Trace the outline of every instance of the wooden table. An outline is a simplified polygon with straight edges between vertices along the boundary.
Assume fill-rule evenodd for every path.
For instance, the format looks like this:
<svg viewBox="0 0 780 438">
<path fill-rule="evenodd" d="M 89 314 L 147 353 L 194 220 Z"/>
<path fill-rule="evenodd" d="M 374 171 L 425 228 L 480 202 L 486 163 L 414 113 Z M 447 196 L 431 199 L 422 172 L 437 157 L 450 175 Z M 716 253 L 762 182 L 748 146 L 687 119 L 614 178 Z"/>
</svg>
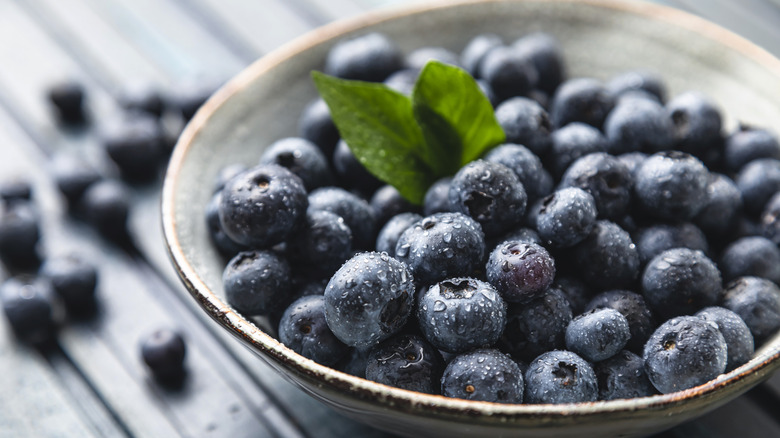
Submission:
<svg viewBox="0 0 780 438">
<path fill-rule="evenodd" d="M 99 266 L 99 315 L 87 321 L 67 321 L 59 330 L 57 347 L 42 352 L 16 342 L 5 322 L 0 322 L 0 437 L 180 436 L 257 437 L 382 437 L 388 435 L 342 417 L 290 385 L 215 324 L 195 304 L 179 282 L 165 251 L 160 227 L 159 200 L 160 182 L 131 186 L 133 197 L 129 228 L 136 248 L 128 251 L 102 240 L 92 229 L 68 216 L 63 202 L 46 170 L 52 156 L 63 151 L 76 151 L 101 166 L 107 162 L 93 130 L 67 131 L 57 125 L 44 97 L 47 86 L 64 77 L 76 77 L 88 88 L 90 109 L 95 120 L 118 111 L 116 98 L 125 85 L 140 81 L 167 87 L 193 75 L 228 78 L 257 58 L 309 30 L 333 20 L 399 1 L 341 0 L 0 0 L 0 178 L 22 175 L 33 181 L 35 201 L 42 213 L 42 253 L 52 255 L 78 252 Z M 780 374 L 773 379 L 709 415 L 663 434 L 678 437 L 780 437 L 780 423 L 771 416 L 780 413 Z M 780 50 L 780 6 L 773 0 L 726 1 L 684 0 L 660 2 L 688 9 L 742 33 L 777 54 Z M 176 327 L 186 335 L 188 380 L 181 390 L 165 389 L 154 383 L 140 360 L 139 339 L 158 327 Z"/>
</svg>

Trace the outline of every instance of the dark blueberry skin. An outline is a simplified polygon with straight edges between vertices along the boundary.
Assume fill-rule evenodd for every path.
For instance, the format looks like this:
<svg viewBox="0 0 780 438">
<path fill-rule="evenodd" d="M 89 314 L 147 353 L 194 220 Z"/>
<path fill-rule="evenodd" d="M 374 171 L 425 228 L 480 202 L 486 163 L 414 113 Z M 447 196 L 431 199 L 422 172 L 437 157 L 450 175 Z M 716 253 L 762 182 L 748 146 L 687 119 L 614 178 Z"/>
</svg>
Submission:
<svg viewBox="0 0 780 438">
<path fill-rule="evenodd" d="M 482 61 L 488 52 L 493 49 L 503 45 L 503 41 L 498 35 L 492 34 L 482 34 L 475 37 L 466 45 L 461 54 L 460 59 L 460 65 L 474 77 L 479 79 L 479 74 Z"/>
<path fill-rule="evenodd" d="M 585 311 L 586 306 L 594 294 L 583 281 L 576 277 L 571 275 L 557 275 L 555 280 L 551 286 L 552 289 L 556 289 L 562 292 L 569 303 L 573 315 L 577 315 Z"/>
<path fill-rule="evenodd" d="M 619 160 L 613 156 L 599 151 L 579 158 L 571 164 L 564 174 L 559 187 L 577 187 L 584 190 L 592 195 L 595 203 L 599 218 L 615 220 L 623 217 L 627 214 L 632 197 L 633 177 L 627 167 Z"/>
<path fill-rule="evenodd" d="M 511 169 L 517 176 L 526 191 L 528 198 L 528 202 L 532 202 L 551 193 L 553 184 L 552 178 L 544 168 L 541 159 L 527 148 L 518 144 L 506 143 L 495 147 L 488 152 L 484 157 L 484 161 L 502 164 Z"/>
<path fill-rule="evenodd" d="M 585 360 L 573 352 L 562 350 L 553 350 L 545 353 L 536 358 L 530 363 L 525 375 L 525 402 L 533 404 L 560 403 L 574 403 L 596 401 L 598 397 L 598 387 L 596 375 L 591 365 Z"/>
<path fill-rule="evenodd" d="M 642 286 L 643 294 L 648 304 L 655 314 L 665 318 L 682 315 L 689 315 L 704 307 L 711 306 L 716 303 L 722 290 L 722 285 L 720 272 L 714 263 L 700 251 L 686 248 L 675 248 L 663 252 L 650 260 L 645 269 L 642 278 Z"/>
<path fill-rule="evenodd" d="M 772 159 L 758 159 L 751 162 L 744 166 L 740 172 L 736 176 L 735 182 L 741 193 L 744 207 L 748 213 L 757 216 L 763 211 L 769 199 L 780 190 L 780 160 Z"/>
<path fill-rule="evenodd" d="M 644 368 L 644 362 L 641 357 L 627 350 L 622 350 L 616 355 L 593 366 L 598 379 L 599 400 L 627 399 L 654 395 L 658 392 L 649 380 Z"/>
<path fill-rule="evenodd" d="M 780 144 L 774 134 L 764 129 L 756 129 L 748 127 L 743 127 L 728 137 L 725 142 L 723 154 L 724 164 L 727 170 L 731 172 L 737 172 L 746 164 L 753 160 L 765 158 L 776 159 L 780 159 Z"/>
<path fill-rule="evenodd" d="M 325 289 L 325 314 L 328 325 L 336 336 L 347 345 L 360 348 L 371 347 L 399 332 L 405 325 L 412 311 L 415 288 L 412 273 L 402 262 L 383 253 L 368 252 L 358 254 L 349 259 L 333 276 Z"/>
<path fill-rule="evenodd" d="M 325 314 L 324 297 L 320 295 L 302 296 L 292 303 L 284 312 L 280 320 L 278 333 L 279 339 L 283 344 L 297 353 L 322 365 L 331 366 L 338 362 L 348 351 L 348 347 L 335 336 L 326 323 Z"/>
<path fill-rule="evenodd" d="M 548 168 L 555 178 L 559 179 L 570 165 L 579 158 L 592 153 L 601 152 L 606 152 L 606 139 L 598 129 L 583 123 L 575 122 L 554 131 L 551 137 L 551 146 L 544 158 Z"/>
<path fill-rule="evenodd" d="M 343 189 L 336 187 L 324 187 L 315 190 L 308 195 L 309 211 L 320 210 L 328 211 L 342 217 L 352 233 L 353 249 L 359 250 L 373 248 L 376 236 L 376 219 L 373 210 L 367 201 Z"/>
<path fill-rule="evenodd" d="M 584 309 L 589 310 L 600 308 L 610 308 L 619 311 L 626 319 L 628 323 L 631 336 L 625 348 L 641 355 L 646 342 L 656 327 L 656 321 L 651 311 L 642 295 L 630 291 L 622 290 L 613 290 L 601 293 L 592 298 Z"/>
<path fill-rule="evenodd" d="M 287 240 L 287 251 L 288 257 L 291 262 L 305 267 L 307 276 L 314 277 L 324 276 L 329 278 L 353 253 L 352 240 L 352 233 L 342 217 L 325 210 L 308 210 L 305 219 L 298 231 Z"/>
<path fill-rule="evenodd" d="M 443 212 L 451 212 L 452 210 L 449 200 L 449 189 L 452 177 L 445 177 L 438 180 L 431 185 L 426 192 L 423 203 L 423 215 L 428 216 Z"/>
<path fill-rule="evenodd" d="M 527 94 L 536 83 L 538 74 L 531 61 L 520 56 L 516 51 L 509 47 L 496 47 L 485 54 L 480 64 L 479 77 L 487 82 L 499 101 L 503 101 L 509 98 Z"/>
<path fill-rule="evenodd" d="M 471 400 L 501 403 L 523 403 L 524 379 L 520 367 L 508 356 L 496 349 L 478 349 L 457 356 L 448 363 L 441 379 L 441 392 L 443 396 Z"/>
<path fill-rule="evenodd" d="M 486 248 L 492 248 L 494 249 L 502 243 L 510 241 L 515 241 L 523 243 L 531 243 L 539 245 L 543 245 L 543 241 L 533 229 L 525 227 L 519 227 L 497 238 L 491 239 L 487 242 Z"/>
<path fill-rule="evenodd" d="M 578 271 L 587 284 L 595 289 L 604 290 L 626 287 L 630 287 L 639 275 L 640 262 L 637 250 L 628 233 L 615 223 L 603 220 L 596 222 L 588 237 L 573 247 L 572 252 Z"/>
<path fill-rule="evenodd" d="M 671 149 L 674 145 L 673 131 L 674 127 L 664 108 L 661 104 L 647 99 L 624 99 L 619 101 L 607 117 L 604 124 L 604 130 L 608 145 L 608 152 L 614 155 L 638 151 L 642 151 L 651 153 Z"/>
<path fill-rule="evenodd" d="M 683 247 L 695 250 L 699 250 L 706 254 L 709 250 L 709 245 L 706 237 L 700 229 L 687 221 L 675 224 L 658 224 L 642 228 L 633 235 L 633 239 L 636 245 L 642 264 L 645 265 L 656 256 L 666 250 Z"/>
<path fill-rule="evenodd" d="M 727 364 L 725 372 L 731 371 L 741 365 L 748 362 L 754 353 L 754 341 L 752 333 L 741 317 L 732 311 L 722 307 L 708 307 L 701 310 L 694 315 L 707 321 L 717 324 L 719 330 L 724 337 L 728 348 Z"/>
<path fill-rule="evenodd" d="M 643 212 L 663 220 L 680 221 L 691 220 L 703 208 L 707 201 L 707 187 L 710 179 L 708 170 L 701 161 L 691 155 L 676 151 L 667 151 L 654 154 L 647 158 L 637 170 L 634 175 L 634 194 Z"/>
<path fill-rule="evenodd" d="M 557 129 L 573 122 L 583 122 L 600 130 L 607 116 L 614 106 L 614 97 L 607 90 L 602 83 L 597 80 L 589 78 L 576 78 L 568 80 L 560 85 L 556 91 L 551 104 L 550 117 L 553 126 Z"/>
<path fill-rule="evenodd" d="M 85 111 L 84 104 L 86 94 L 83 85 L 74 80 L 69 80 L 54 84 L 47 90 L 47 96 L 49 101 L 52 105 L 59 119 L 63 124 L 70 125 L 79 125 L 84 124 L 87 120 L 87 115 Z"/>
<path fill-rule="evenodd" d="M 575 317 L 568 325 L 565 337 L 567 349 L 579 355 L 590 362 L 597 362 L 610 358 L 623 349 L 630 337 L 629 325 L 627 320 L 619 311 L 609 308 L 596 308 Z"/>
<path fill-rule="evenodd" d="M 339 370 L 351 375 L 362 378 L 366 377 L 365 373 L 369 354 L 371 350 L 370 348 L 365 348 L 361 349 L 355 348 L 349 348 L 347 355 L 343 359 L 336 367 Z"/>
<path fill-rule="evenodd" d="M 205 217 L 207 227 L 211 241 L 220 253 L 226 257 L 231 258 L 241 251 L 248 249 L 245 245 L 242 245 L 234 241 L 223 231 L 219 216 L 219 207 L 222 195 L 221 191 L 214 194 L 206 208 Z"/>
<path fill-rule="evenodd" d="M 377 82 L 381 82 L 394 72 L 403 68 L 404 62 L 402 54 L 392 41 L 382 34 L 376 33 L 370 33 L 351 39 L 341 41 L 331 48 L 327 56 L 324 69 L 325 73 L 341 78 Z"/>
<path fill-rule="evenodd" d="M 405 68 L 394 73 L 384 80 L 384 85 L 402 94 L 409 96 L 412 94 L 416 82 L 421 70 L 409 68 Z"/>
<path fill-rule="evenodd" d="M 532 360 L 540 354 L 555 349 L 564 348 L 566 327 L 572 319 L 572 310 L 564 293 L 556 289 L 549 289 L 543 296 L 526 304 L 513 304 L 508 307 L 506 328 L 499 343 L 502 350 L 512 355 L 513 358 L 527 362 Z"/>
<path fill-rule="evenodd" d="M 144 362 L 150 369 L 155 378 L 165 383 L 172 383 L 182 380 L 186 373 L 184 367 L 184 361 L 186 354 L 186 345 L 183 338 L 179 332 L 168 328 L 162 328 L 153 332 L 140 341 L 141 355 Z"/>
<path fill-rule="evenodd" d="M 383 184 L 380 180 L 370 173 L 366 169 L 357 159 L 350 149 L 346 142 L 342 140 L 337 143 L 334 151 L 332 160 L 334 169 L 338 178 L 340 185 L 357 191 L 364 195 L 369 196 Z"/>
<path fill-rule="evenodd" d="M 60 192 L 63 194 L 71 208 L 77 206 L 87 188 L 94 183 L 102 179 L 102 175 L 92 166 L 85 160 L 73 155 L 60 154 L 53 159 L 50 168 L 50 172 Z"/>
<path fill-rule="evenodd" d="M 276 164 L 286 168 L 299 177 L 307 191 L 311 191 L 317 188 L 333 184 L 333 176 L 330 170 L 327 158 L 315 144 L 305 139 L 296 137 L 288 137 L 275 142 L 265 149 L 259 160 L 259 165 Z"/>
<path fill-rule="evenodd" d="M 695 224 L 704 232 L 712 238 L 717 239 L 734 228 L 742 210 L 742 196 L 734 181 L 724 175 L 712 172 L 706 188 L 706 201 L 694 219 Z"/>
<path fill-rule="evenodd" d="M 26 202 L 32 200 L 32 187 L 29 181 L 17 178 L 0 182 L 0 201 L 7 203 L 22 202 Z"/>
<path fill-rule="evenodd" d="M 378 252 L 386 252 L 391 256 L 395 256 L 396 245 L 402 233 L 407 229 L 423 218 L 415 213 L 408 212 L 401 213 L 393 217 L 383 226 L 378 235 L 375 247 Z"/>
<path fill-rule="evenodd" d="M 48 282 L 28 276 L 20 276 L 8 279 L 0 285 L 0 301 L 7 320 L 16 337 L 24 342 L 35 344 L 43 343 L 51 339 L 55 328 L 55 322 L 53 318 L 53 293 Z"/>
<path fill-rule="evenodd" d="M 318 146 L 326 157 L 331 157 L 340 138 L 340 135 L 333 121 L 328 107 L 323 99 L 318 98 L 308 104 L 302 113 L 298 122 L 297 130 L 299 136 L 308 140 Z"/>
<path fill-rule="evenodd" d="M 617 159 L 623 163 L 629 170 L 629 171 L 633 177 L 635 172 L 648 156 L 648 155 L 642 152 L 630 152 L 628 153 L 617 155 Z"/>
<path fill-rule="evenodd" d="M 291 302 L 291 270 L 288 262 L 282 257 L 271 251 L 255 250 L 241 252 L 229 261 L 223 272 L 222 278 L 227 302 L 238 311 L 248 316 L 263 315 L 268 315 L 281 310 Z"/>
<path fill-rule="evenodd" d="M 406 66 L 411 69 L 422 70 L 426 63 L 431 60 L 435 60 L 447 64 L 455 66 L 460 66 L 459 55 L 449 50 L 442 47 L 421 47 L 410 52 L 406 57 Z"/>
<path fill-rule="evenodd" d="M 214 185 L 214 193 L 220 192 L 224 187 L 226 183 L 234 177 L 248 170 L 247 166 L 241 163 L 236 163 L 225 166 L 221 169 L 217 175 Z"/>
<path fill-rule="evenodd" d="M 573 187 L 560 189 L 542 200 L 541 207 L 536 214 L 536 228 L 542 240 L 555 248 L 565 248 L 573 246 L 585 239 L 591 231 L 596 221 L 597 211 L 595 202 L 591 194 L 579 188 Z"/>
<path fill-rule="evenodd" d="M 721 132 L 722 118 L 719 110 L 708 98 L 697 92 L 686 92 L 675 97 L 667 103 L 666 110 L 674 125 L 674 133 L 675 149 L 701 157 L 705 157 L 711 149 L 721 144 Z"/>
<path fill-rule="evenodd" d="M 45 279 L 51 284 L 52 290 L 60 296 L 68 312 L 77 315 L 87 315 L 95 308 L 95 295 L 98 278 L 97 270 L 94 264 L 74 254 L 48 258 L 39 269 L 39 276 Z"/>
<path fill-rule="evenodd" d="M 733 281 L 726 286 L 722 300 L 722 306 L 738 314 L 749 328 L 757 346 L 780 329 L 780 287 L 768 280 L 756 277 L 742 277 Z"/>
<path fill-rule="evenodd" d="M 768 201 L 761 215 L 760 220 L 761 234 L 768 239 L 777 245 L 780 245 L 780 192 L 778 192 Z"/>
<path fill-rule="evenodd" d="M 661 78 L 652 73 L 644 71 L 630 71 L 613 77 L 606 85 L 607 89 L 617 98 L 625 94 L 635 91 L 646 92 L 655 98 L 660 103 L 666 102 L 667 90 L 666 86 Z"/>
<path fill-rule="evenodd" d="M 86 219 L 100 234 L 109 239 L 117 241 L 121 241 L 127 238 L 127 222 L 130 206 L 130 194 L 126 186 L 119 181 L 106 179 L 91 184 L 84 193 L 78 208 L 80 212 Z"/>
<path fill-rule="evenodd" d="M 157 176 L 163 154 L 163 133 L 160 123 L 155 117 L 145 113 L 129 113 L 116 117 L 104 124 L 99 133 L 101 142 L 109 156 L 119 168 L 123 177 L 133 181 L 147 181 Z"/>
<path fill-rule="evenodd" d="M 159 119 L 162 115 L 165 108 L 165 102 L 160 90 L 151 84 L 138 82 L 129 84 L 122 89 L 118 98 L 119 105 L 127 111 L 132 112 L 142 112 L 153 116 Z"/>
<path fill-rule="evenodd" d="M 400 192 L 395 187 L 386 185 L 379 188 L 370 199 L 370 204 L 374 212 L 377 228 L 384 226 L 389 219 L 399 214 L 407 212 L 419 212 L 420 208 L 412 204 L 407 200 L 401 196 Z"/>
<path fill-rule="evenodd" d="M 487 237 L 496 236 L 508 231 L 521 223 L 526 208 L 527 198 L 526 191 L 516 174 L 509 168 L 501 164 L 488 162 L 483 160 L 477 160 L 466 165 L 459 170 L 453 178 L 450 185 L 449 196 L 451 206 L 455 210 L 468 215 L 479 223 Z"/>
<path fill-rule="evenodd" d="M 723 280 L 727 282 L 743 276 L 752 276 L 764 278 L 780 285 L 780 248 L 772 241 L 760 236 L 753 236 L 738 239 L 725 248 L 721 255 L 719 266 L 723 273 Z"/>
<path fill-rule="evenodd" d="M 547 112 L 540 104 L 530 99 L 522 97 L 514 97 L 503 102 L 496 107 L 495 112 L 496 119 L 506 133 L 506 142 L 525 146 L 535 154 L 542 157 L 550 148 L 552 127 Z"/>
<path fill-rule="evenodd" d="M 538 78 L 536 87 L 551 96 L 566 77 L 566 68 L 562 50 L 557 40 L 550 35 L 542 32 L 538 32 L 523 36 L 514 42 L 512 47 L 521 58 L 529 59 L 538 73 Z"/>
<path fill-rule="evenodd" d="M 370 350 L 366 363 L 365 374 L 366 379 L 402 389 L 430 394 L 440 394 L 440 381 L 445 365 L 440 353 L 431 345 L 420 336 L 409 334 L 400 334 L 384 341 Z"/>
<path fill-rule="evenodd" d="M 442 281 L 423 291 L 418 299 L 417 318 L 425 338 L 438 349 L 452 353 L 462 353 L 478 347 L 489 347 L 496 343 L 504 330 L 506 323 L 506 304 L 497 290 L 491 284 L 472 278 L 459 277 Z"/>
<path fill-rule="evenodd" d="M 40 225 L 40 219 L 34 205 L 30 201 L 0 204 L 0 259 L 9 266 L 23 268 L 35 266 L 39 263 L 38 244 L 41 234 Z"/>
<path fill-rule="evenodd" d="M 506 241 L 495 248 L 491 254 L 486 269 L 487 279 L 499 292 L 506 301 L 513 302 L 527 302 L 542 296 L 551 285 L 555 277 L 555 262 L 547 250 L 538 244 L 515 241 Z"/>
<path fill-rule="evenodd" d="M 727 364 L 727 344 L 716 325 L 694 316 L 680 316 L 671 319 L 659 326 L 647 342 L 643 354 L 645 369 L 651 382 L 659 392 L 665 394 L 683 390 L 700 385 L 716 377 L 724 372 Z"/>
<path fill-rule="evenodd" d="M 220 222 L 225 233 L 233 240 L 240 244 L 255 248 L 266 248 L 283 241 L 290 235 L 304 216 L 308 203 L 307 193 L 301 179 L 286 168 L 271 164 L 257 166 L 231 179 L 222 190 L 222 197 L 219 209 Z"/>
<path fill-rule="evenodd" d="M 405 230 L 398 239 L 395 250 L 395 257 L 410 267 L 420 285 L 432 284 L 450 277 L 472 272 L 481 265 L 485 251 L 485 237 L 478 223 L 468 216 L 461 213 L 438 213 L 424 218 Z"/>
</svg>

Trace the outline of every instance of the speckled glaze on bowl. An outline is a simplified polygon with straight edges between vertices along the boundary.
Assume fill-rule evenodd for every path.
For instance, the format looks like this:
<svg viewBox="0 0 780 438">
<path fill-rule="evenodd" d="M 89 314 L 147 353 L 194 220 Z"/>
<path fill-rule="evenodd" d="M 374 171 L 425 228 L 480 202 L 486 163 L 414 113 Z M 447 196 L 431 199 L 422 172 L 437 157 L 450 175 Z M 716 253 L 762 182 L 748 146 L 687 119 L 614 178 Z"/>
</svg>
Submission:
<svg viewBox="0 0 780 438">
<path fill-rule="evenodd" d="M 725 112 L 729 129 L 738 121 L 771 127 L 780 117 L 780 61 L 740 37 L 693 16 L 660 6 L 608 1 L 461 1 L 425 5 L 371 14 L 319 28 L 259 60 L 227 84 L 205 104 L 186 129 L 173 154 L 163 192 L 163 225 L 169 252 L 183 282 L 205 311 L 270 365 L 309 394 L 360 421 L 393 432 L 411 436 L 631 436 L 648 434 L 668 428 L 721 406 L 767 378 L 780 364 L 780 334 L 770 339 L 748 364 L 701 386 L 681 392 L 638 399 L 563 405 L 507 405 L 468 401 L 414 393 L 366 381 L 317 364 L 287 349 L 253 322 L 236 313 L 224 302 L 221 278 L 223 262 L 209 241 L 203 215 L 217 172 L 225 165 L 237 162 L 255 164 L 265 146 L 277 139 L 295 134 L 298 114 L 316 94 L 308 72 L 322 67 L 328 49 L 339 39 L 373 31 L 386 32 L 406 52 L 422 45 L 440 45 L 460 52 L 469 39 L 482 32 L 497 32 L 509 42 L 529 32 L 544 30 L 556 36 L 564 47 L 570 77 L 589 76 L 604 79 L 629 69 L 647 69 L 661 74 L 667 81 L 672 95 L 692 88 L 712 97 Z"/>
</svg>

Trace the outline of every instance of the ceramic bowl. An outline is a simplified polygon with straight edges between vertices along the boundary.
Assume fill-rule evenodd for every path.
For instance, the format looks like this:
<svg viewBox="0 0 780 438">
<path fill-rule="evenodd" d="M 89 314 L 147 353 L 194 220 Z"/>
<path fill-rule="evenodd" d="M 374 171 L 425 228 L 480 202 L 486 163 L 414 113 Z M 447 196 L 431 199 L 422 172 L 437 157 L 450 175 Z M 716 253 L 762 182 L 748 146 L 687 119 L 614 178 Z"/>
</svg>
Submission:
<svg viewBox="0 0 780 438">
<path fill-rule="evenodd" d="M 322 68 L 327 51 L 338 40 L 377 30 L 390 36 L 406 52 L 423 45 L 443 46 L 459 52 L 474 35 L 486 32 L 498 33 L 508 42 L 535 30 L 554 34 L 564 48 L 570 77 L 587 76 L 605 79 L 629 69 L 646 69 L 660 73 L 667 80 L 671 95 L 693 88 L 713 98 L 725 113 L 728 130 L 738 121 L 771 127 L 780 117 L 780 61 L 751 43 L 702 19 L 664 7 L 631 2 L 591 1 L 457 1 L 374 13 L 319 28 L 255 62 L 221 89 L 202 107 L 181 136 L 170 163 L 163 193 L 163 225 L 169 251 L 182 280 L 204 311 L 284 376 L 306 392 L 351 417 L 388 431 L 411 436 L 627 436 L 647 434 L 668 428 L 723 405 L 764 380 L 780 365 L 780 334 L 765 343 L 750 362 L 703 385 L 682 392 L 628 400 L 558 405 L 515 405 L 474 402 L 415 393 L 374 383 L 327 368 L 292 352 L 261 328 L 262 324 L 238 314 L 225 302 L 221 278 L 224 262 L 209 241 L 203 216 L 217 173 L 223 166 L 238 162 L 254 165 L 265 146 L 280 138 L 295 135 L 297 119 L 305 105 L 316 96 L 309 72 Z"/>
</svg>

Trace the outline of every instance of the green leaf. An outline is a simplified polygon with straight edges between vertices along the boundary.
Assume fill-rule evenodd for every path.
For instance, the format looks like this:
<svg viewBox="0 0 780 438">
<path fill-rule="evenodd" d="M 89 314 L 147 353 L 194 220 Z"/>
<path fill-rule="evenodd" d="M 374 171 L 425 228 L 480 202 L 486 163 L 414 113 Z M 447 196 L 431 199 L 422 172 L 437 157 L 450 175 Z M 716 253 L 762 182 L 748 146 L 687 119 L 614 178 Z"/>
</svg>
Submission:
<svg viewBox="0 0 780 438">
<path fill-rule="evenodd" d="M 381 84 L 340 79 L 314 71 L 311 74 L 318 91 L 329 107 L 331 116 L 343 139 L 360 162 L 376 177 L 398 189 L 402 196 L 411 202 L 420 205 L 423 200 L 425 193 L 436 177 L 433 171 L 422 158 L 421 153 L 425 147 L 423 135 L 413 116 L 411 99 Z"/>
<path fill-rule="evenodd" d="M 459 156 L 458 168 L 478 158 L 491 147 L 505 142 L 505 134 L 495 117 L 493 107 L 472 76 L 463 69 L 436 61 L 429 61 L 422 70 L 414 88 L 412 96 L 416 115 L 422 112 L 417 107 L 427 107 L 441 117 L 458 136 L 462 150 L 457 154 L 454 145 L 452 153 Z M 438 137 L 440 143 L 452 135 L 438 123 L 427 126 L 429 118 L 416 120 L 422 125 L 426 140 L 432 137 Z M 434 144 L 433 149 L 442 147 Z M 432 134 L 428 131 L 435 131 L 439 133 Z"/>
<path fill-rule="evenodd" d="M 438 176 L 452 175 L 461 167 L 460 163 L 462 152 L 462 144 L 457 132 L 444 117 L 440 115 L 424 102 L 420 102 L 413 97 L 413 108 L 414 116 L 422 131 L 425 141 L 425 147 L 420 152 L 421 157 Z"/>
</svg>

